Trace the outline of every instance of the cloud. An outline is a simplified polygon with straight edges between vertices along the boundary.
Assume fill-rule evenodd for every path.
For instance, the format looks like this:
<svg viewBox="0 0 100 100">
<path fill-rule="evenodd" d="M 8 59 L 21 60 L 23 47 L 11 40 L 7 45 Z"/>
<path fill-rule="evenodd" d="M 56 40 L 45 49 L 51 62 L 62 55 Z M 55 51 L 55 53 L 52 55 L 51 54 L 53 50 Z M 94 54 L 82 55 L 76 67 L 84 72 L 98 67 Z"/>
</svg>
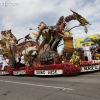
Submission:
<svg viewBox="0 0 100 100">
<path fill-rule="evenodd" d="M 50 26 L 55 25 L 60 16 L 64 15 L 63 16 L 65 17 L 71 14 L 73 13 L 69 10 L 71 9 L 77 12 L 86 18 L 92 25 L 88 26 L 90 25 L 86 26 L 88 27 L 88 35 L 95 34 L 93 33 L 99 32 L 100 26 L 100 22 L 99 18 L 100 14 L 100 0 L 72 0 L 74 1 L 68 0 L 26 0 L 28 1 L 24 0 L 1 0 L 0 2 L 0 31 L 5 30 L 12 29 L 13 34 L 18 38 L 22 37 L 31 32 L 29 29 L 30 28 L 36 29 L 38 24 L 43 21 L 44 22 L 48 25 Z M 75 39 L 81 37 L 85 35 L 84 29 L 83 27 L 80 27 L 73 29 L 72 32 Z M 70 28 L 74 26 L 80 24 L 76 21 L 72 21 L 72 22 L 67 23 L 68 27 Z M 5 6 L 1 5 L 1 4 L 5 2 L 5 3 L 9 5 L 7 5 Z M 8 3 L 12 3 L 12 5 L 10 5 Z M 17 5 L 13 5 L 16 4 L 17 2 Z"/>
</svg>

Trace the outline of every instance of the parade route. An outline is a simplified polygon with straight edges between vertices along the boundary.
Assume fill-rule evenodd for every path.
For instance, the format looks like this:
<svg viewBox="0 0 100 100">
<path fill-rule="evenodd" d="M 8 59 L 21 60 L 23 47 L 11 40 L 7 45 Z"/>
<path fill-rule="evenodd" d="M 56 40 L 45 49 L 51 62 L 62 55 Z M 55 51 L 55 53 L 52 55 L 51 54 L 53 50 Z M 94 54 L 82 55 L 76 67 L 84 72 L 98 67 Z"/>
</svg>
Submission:
<svg viewBox="0 0 100 100">
<path fill-rule="evenodd" d="M 66 77 L 62 75 L 60 76 L 41 76 L 43 77 L 37 76 L 30 76 L 32 77 L 26 76 L 0 76 L 0 100 L 100 100 L 100 72 L 89 72 L 91 73 L 80 74 L 82 75 Z"/>
<path fill-rule="evenodd" d="M 51 86 L 42 85 L 34 84 L 26 83 L 18 82 L 10 81 L 0 80 L 0 82 L 2 82 L 14 84 L 26 85 L 31 86 L 29 85 L 38 87 L 51 88 L 55 88 L 64 90 L 69 89 L 70 90 L 74 90 L 70 88 L 61 87 Z"/>
</svg>

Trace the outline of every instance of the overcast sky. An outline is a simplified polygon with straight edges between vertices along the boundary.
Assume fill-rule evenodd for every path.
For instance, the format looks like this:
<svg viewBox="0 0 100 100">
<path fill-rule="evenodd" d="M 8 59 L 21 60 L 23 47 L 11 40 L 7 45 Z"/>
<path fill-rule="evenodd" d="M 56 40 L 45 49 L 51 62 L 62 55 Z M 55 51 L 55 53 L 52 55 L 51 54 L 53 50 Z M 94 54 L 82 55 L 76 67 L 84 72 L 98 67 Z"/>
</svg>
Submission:
<svg viewBox="0 0 100 100">
<path fill-rule="evenodd" d="M 29 30 L 29 28 L 31 28 L 36 29 L 38 24 L 41 22 L 44 22 L 49 26 L 55 25 L 60 16 L 62 16 L 63 15 L 65 17 L 73 13 L 69 10 L 71 9 L 78 13 L 88 20 L 92 25 L 88 25 L 88 33 L 87 35 L 91 35 L 94 34 L 99 33 L 100 29 L 100 0 L 0 0 L 0 31 L 5 30 L 7 30 L 12 29 L 12 33 L 18 38 L 22 37 L 33 31 Z M 86 32 L 85 34 L 84 29 L 83 27 L 79 27 L 72 30 L 72 31 L 74 38 L 74 39 L 80 37 L 86 36 Z M 74 26 L 80 24 L 75 20 L 68 23 L 67 22 L 68 28 L 70 28 Z"/>
</svg>

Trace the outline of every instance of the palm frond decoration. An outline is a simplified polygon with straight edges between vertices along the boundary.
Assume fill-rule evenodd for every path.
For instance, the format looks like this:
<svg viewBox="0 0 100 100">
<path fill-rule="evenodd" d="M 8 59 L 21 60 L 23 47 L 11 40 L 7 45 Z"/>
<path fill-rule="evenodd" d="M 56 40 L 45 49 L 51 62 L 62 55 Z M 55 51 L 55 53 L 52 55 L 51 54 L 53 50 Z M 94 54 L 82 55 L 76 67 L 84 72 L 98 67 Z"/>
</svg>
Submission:
<svg viewBox="0 0 100 100">
<path fill-rule="evenodd" d="M 85 33 L 89 32 L 88 31 L 88 29 L 85 25 L 84 28 Z"/>
<path fill-rule="evenodd" d="M 32 33 L 35 39 L 36 38 L 40 35 L 39 34 L 38 32 L 32 32 Z"/>
</svg>

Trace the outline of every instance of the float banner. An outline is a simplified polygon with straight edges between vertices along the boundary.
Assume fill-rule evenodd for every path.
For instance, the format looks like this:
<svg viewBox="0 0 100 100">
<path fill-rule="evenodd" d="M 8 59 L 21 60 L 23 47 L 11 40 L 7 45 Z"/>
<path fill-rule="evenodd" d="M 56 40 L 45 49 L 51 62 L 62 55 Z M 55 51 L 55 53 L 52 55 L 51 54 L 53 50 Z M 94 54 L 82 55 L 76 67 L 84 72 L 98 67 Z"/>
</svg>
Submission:
<svg viewBox="0 0 100 100">
<path fill-rule="evenodd" d="M 86 36 L 88 37 L 77 38 L 75 42 L 76 47 L 81 47 L 83 43 L 89 43 L 91 45 L 95 44 L 90 40 L 93 39 L 98 39 L 99 37 L 99 35 L 97 34 L 93 34 L 95 35 Z"/>
</svg>

